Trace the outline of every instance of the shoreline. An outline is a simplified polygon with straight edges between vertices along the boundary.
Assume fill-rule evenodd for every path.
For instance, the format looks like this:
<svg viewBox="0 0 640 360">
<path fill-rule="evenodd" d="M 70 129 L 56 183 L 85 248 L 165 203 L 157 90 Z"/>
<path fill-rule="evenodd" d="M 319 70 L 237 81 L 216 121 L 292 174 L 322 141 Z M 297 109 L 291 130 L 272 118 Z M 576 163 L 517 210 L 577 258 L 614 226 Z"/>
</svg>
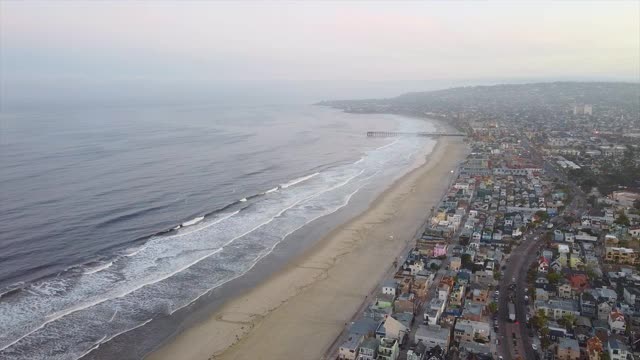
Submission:
<svg viewBox="0 0 640 360">
<path fill-rule="evenodd" d="M 322 357 L 343 329 L 346 321 L 350 320 L 371 290 L 381 280 L 393 261 L 414 238 L 415 233 L 422 225 L 431 207 L 438 203 L 449 181 L 443 181 L 467 153 L 466 146 L 460 139 L 440 138 L 424 163 L 397 180 L 373 201 L 363 213 L 339 226 L 262 283 L 243 294 L 228 301 L 210 316 L 182 332 L 145 357 L 149 359 L 190 359 L 231 358 L 235 359 L 254 358 L 258 352 L 264 360 L 290 357 L 316 359 Z"/>
</svg>

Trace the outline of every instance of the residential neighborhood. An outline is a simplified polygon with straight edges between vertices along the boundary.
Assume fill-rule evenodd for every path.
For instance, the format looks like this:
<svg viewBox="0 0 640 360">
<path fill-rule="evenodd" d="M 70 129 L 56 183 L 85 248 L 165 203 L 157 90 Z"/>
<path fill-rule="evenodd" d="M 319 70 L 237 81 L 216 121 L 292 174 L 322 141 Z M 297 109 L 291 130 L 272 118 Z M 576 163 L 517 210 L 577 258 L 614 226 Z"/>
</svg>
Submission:
<svg viewBox="0 0 640 360">
<path fill-rule="evenodd" d="M 630 135 L 638 132 L 638 115 L 587 103 L 576 104 L 566 103 L 563 115 L 556 115 L 537 126 L 530 123 L 491 119 L 476 115 L 445 112 L 424 114 L 442 119 L 455 119 L 458 129 L 465 130 L 471 153 L 460 166 L 438 207 L 431 209 L 426 226 L 402 259 L 395 259 L 396 271 L 375 289 L 360 318 L 349 324 L 339 339 L 340 351 L 334 359 L 631 359 L 640 356 L 640 190 L 639 179 L 604 177 L 608 166 L 616 166 L 621 173 L 636 174 L 639 167 L 638 145 Z M 616 131 L 621 126 L 629 126 L 629 132 Z M 368 112 L 366 105 L 356 112 Z"/>
</svg>

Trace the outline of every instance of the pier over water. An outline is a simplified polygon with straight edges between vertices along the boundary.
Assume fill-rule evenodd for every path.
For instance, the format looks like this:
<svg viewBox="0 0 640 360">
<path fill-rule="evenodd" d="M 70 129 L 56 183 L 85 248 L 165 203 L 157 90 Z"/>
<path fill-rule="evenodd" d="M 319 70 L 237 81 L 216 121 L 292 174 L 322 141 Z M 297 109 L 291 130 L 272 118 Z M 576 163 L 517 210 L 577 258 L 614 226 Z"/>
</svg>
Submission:
<svg viewBox="0 0 640 360">
<path fill-rule="evenodd" d="M 426 137 L 449 136 L 454 136 L 463 137 L 467 135 L 460 133 L 436 132 L 399 132 L 377 131 L 367 131 L 367 137 Z"/>
</svg>

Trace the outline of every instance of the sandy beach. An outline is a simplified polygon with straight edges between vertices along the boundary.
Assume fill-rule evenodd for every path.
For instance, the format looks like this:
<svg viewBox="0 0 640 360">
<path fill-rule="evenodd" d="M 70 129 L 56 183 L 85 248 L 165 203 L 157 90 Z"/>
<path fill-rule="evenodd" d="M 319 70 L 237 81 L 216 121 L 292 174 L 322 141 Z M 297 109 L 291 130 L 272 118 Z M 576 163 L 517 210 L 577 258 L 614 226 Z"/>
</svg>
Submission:
<svg viewBox="0 0 640 360">
<path fill-rule="evenodd" d="M 301 256 L 294 259 L 288 266 L 245 294 L 229 301 L 208 318 L 182 333 L 147 357 L 149 359 L 288 359 L 318 359 L 322 357 L 374 287 L 378 285 L 389 269 L 394 259 L 401 254 L 425 220 L 431 208 L 438 202 L 447 186 L 451 172 L 468 151 L 461 138 L 442 137 L 424 164 L 398 180 L 375 200 L 364 213 L 332 231 Z"/>
</svg>

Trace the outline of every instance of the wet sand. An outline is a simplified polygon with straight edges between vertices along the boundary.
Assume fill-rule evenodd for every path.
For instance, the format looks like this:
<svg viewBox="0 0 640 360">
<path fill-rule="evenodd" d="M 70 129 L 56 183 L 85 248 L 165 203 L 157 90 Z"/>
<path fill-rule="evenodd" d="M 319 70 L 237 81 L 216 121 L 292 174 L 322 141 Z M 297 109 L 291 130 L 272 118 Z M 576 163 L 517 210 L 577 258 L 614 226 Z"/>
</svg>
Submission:
<svg viewBox="0 0 640 360">
<path fill-rule="evenodd" d="M 377 198 L 365 212 L 331 232 L 302 255 L 292 260 L 289 265 L 243 295 L 229 301 L 208 318 L 183 332 L 146 358 L 155 360 L 192 359 L 318 359 L 322 357 L 374 287 L 379 284 L 395 258 L 399 256 L 424 222 L 432 207 L 436 205 L 446 189 L 451 177 L 450 173 L 469 151 L 461 138 L 442 137 L 424 164 L 398 180 Z"/>
</svg>

